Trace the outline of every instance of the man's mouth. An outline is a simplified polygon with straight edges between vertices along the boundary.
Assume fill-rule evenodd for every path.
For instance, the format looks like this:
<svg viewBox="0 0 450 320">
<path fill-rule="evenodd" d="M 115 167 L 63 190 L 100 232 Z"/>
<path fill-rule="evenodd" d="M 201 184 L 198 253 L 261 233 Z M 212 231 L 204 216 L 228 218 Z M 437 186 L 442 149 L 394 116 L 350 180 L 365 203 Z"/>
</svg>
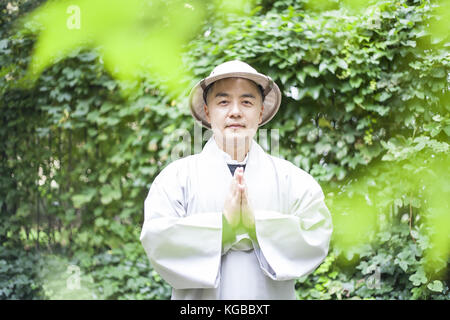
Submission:
<svg viewBox="0 0 450 320">
<path fill-rule="evenodd" d="M 236 124 L 229 124 L 231 125 L 227 125 L 226 128 L 242 128 L 246 127 L 244 125 Z"/>
</svg>

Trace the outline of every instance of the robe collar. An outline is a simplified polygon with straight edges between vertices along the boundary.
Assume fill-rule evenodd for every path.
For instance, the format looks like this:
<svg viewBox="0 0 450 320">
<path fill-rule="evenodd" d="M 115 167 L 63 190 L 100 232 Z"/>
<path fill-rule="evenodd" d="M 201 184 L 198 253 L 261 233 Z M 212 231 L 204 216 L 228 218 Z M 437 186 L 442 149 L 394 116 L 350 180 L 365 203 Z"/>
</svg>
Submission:
<svg viewBox="0 0 450 320">
<path fill-rule="evenodd" d="M 205 145 L 201 153 L 204 156 L 213 157 L 218 162 L 223 163 L 223 166 L 226 167 L 226 164 L 249 164 L 251 158 L 255 158 L 260 151 L 264 152 L 260 146 L 256 142 L 253 138 L 248 152 L 243 161 L 239 162 L 236 160 L 232 159 L 230 155 L 221 149 L 217 144 L 213 136 L 211 136 Z"/>
<path fill-rule="evenodd" d="M 220 148 L 217 144 L 214 138 L 214 136 L 213 136 L 209 139 L 212 140 L 211 144 L 213 144 L 213 148 L 217 150 L 215 151 L 222 155 L 224 159 L 227 164 L 245 164 L 247 163 L 248 155 L 250 151 L 250 148 L 246 155 L 243 161 L 240 162 L 236 160 L 232 159 L 230 155 L 221 149 Z M 252 143 L 253 145 L 253 140 Z"/>
<path fill-rule="evenodd" d="M 211 169 L 214 174 L 219 176 L 226 181 L 231 181 L 231 176 L 226 159 L 222 153 L 226 153 L 218 147 L 213 136 L 211 136 L 200 154 L 204 158 L 205 162 L 204 165 Z M 249 180 L 253 180 L 259 175 L 258 166 L 263 166 L 268 164 L 264 163 L 265 157 L 265 152 L 253 138 L 245 160 L 246 166 L 244 173 L 244 177 Z"/>
</svg>

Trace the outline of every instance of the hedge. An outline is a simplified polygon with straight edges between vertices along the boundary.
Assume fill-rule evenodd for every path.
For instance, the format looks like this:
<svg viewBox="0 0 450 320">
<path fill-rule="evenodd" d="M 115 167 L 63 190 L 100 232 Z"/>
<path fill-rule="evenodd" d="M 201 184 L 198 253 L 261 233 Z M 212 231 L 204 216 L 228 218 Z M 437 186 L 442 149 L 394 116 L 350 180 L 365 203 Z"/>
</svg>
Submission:
<svg viewBox="0 0 450 320">
<path fill-rule="evenodd" d="M 193 133 L 197 129 L 187 107 L 187 94 L 194 83 L 208 74 L 215 65 L 231 59 L 241 59 L 274 79 L 284 94 L 280 111 L 264 129 L 279 133 L 279 155 L 313 175 L 322 185 L 335 224 L 330 254 L 314 273 L 297 280 L 298 299 L 446 299 L 450 297 L 447 270 L 449 254 L 449 207 L 448 138 L 450 134 L 448 36 L 432 32 L 439 24 L 440 6 L 426 0 L 372 1 L 356 8 L 330 0 L 325 7 L 316 7 L 312 1 L 257 1 L 243 14 L 212 15 L 204 21 L 196 37 L 183 47 L 182 67 L 191 74 L 182 80 L 183 86 L 176 93 L 161 79 L 146 74 L 134 82 L 117 79 L 106 69 L 98 48 L 78 47 L 49 66 L 33 82 L 26 73 L 38 38 L 30 26 L 17 27 L 17 21 L 45 1 L 21 0 L 1 4 L 0 51 L 1 168 L 0 181 L 0 299 L 90 298 L 95 299 L 168 299 L 171 289 L 152 269 L 139 242 L 139 233 L 143 220 L 143 201 L 154 178 L 180 150 L 194 152 L 193 141 L 180 141 L 183 132 Z M 71 265 L 81 273 L 81 291 L 67 290 Z M 131 95 L 122 94 L 131 87 Z M 65 274 L 57 279 L 52 274 Z"/>
</svg>

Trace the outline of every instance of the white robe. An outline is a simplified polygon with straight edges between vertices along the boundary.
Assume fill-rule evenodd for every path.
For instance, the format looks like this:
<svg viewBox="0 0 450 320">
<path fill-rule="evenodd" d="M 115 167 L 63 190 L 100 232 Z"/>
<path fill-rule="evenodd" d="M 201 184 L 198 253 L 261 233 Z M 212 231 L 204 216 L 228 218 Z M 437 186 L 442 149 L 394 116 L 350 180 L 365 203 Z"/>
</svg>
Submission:
<svg viewBox="0 0 450 320">
<path fill-rule="evenodd" d="M 296 299 L 294 284 L 295 279 L 314 271 L 327 255 L 332 231 L 331 215 L 325 204 L 322 189 L 312 176 L 285 160 L 269 155 L 252 139 L 244 175 L 248 190 L 248 195 L 255 217 L 256 241 L 252 241 L 248 235 L 241 230 L 233 243 L 222 245 L 222 212 L 232 177 L 229 169 L 213 137 L 211 137 L 200 153 L 176 160 L 163 169 L 153 182 L 145 202 L 145 218 L 140 238 L 142 244 L 153 267 L 172 287 L 172 299 Z"/>
</svg>

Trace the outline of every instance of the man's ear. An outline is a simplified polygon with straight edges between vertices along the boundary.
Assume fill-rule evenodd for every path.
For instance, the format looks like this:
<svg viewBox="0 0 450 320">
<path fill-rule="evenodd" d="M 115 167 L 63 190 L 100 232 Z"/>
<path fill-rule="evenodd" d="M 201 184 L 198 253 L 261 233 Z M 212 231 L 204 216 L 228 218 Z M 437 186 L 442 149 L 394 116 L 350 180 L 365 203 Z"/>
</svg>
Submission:
<svg viewBox="0 0 450 320">
<path fill-rule="evenodd" d="M 262 121 L 262 117 L 264 109 L 264 104 L 262 104 L 261 111 L 260 110 L 260 114 L 259 125 Z"/>
<path fill-rule="evenodd" d="M 209 111 L 207 106 L 205 103 L 204 106 L 203 106 L 206 117 L 207 120 L 209 124 L 211 123 L 209 115 Z"/>
</svg>

